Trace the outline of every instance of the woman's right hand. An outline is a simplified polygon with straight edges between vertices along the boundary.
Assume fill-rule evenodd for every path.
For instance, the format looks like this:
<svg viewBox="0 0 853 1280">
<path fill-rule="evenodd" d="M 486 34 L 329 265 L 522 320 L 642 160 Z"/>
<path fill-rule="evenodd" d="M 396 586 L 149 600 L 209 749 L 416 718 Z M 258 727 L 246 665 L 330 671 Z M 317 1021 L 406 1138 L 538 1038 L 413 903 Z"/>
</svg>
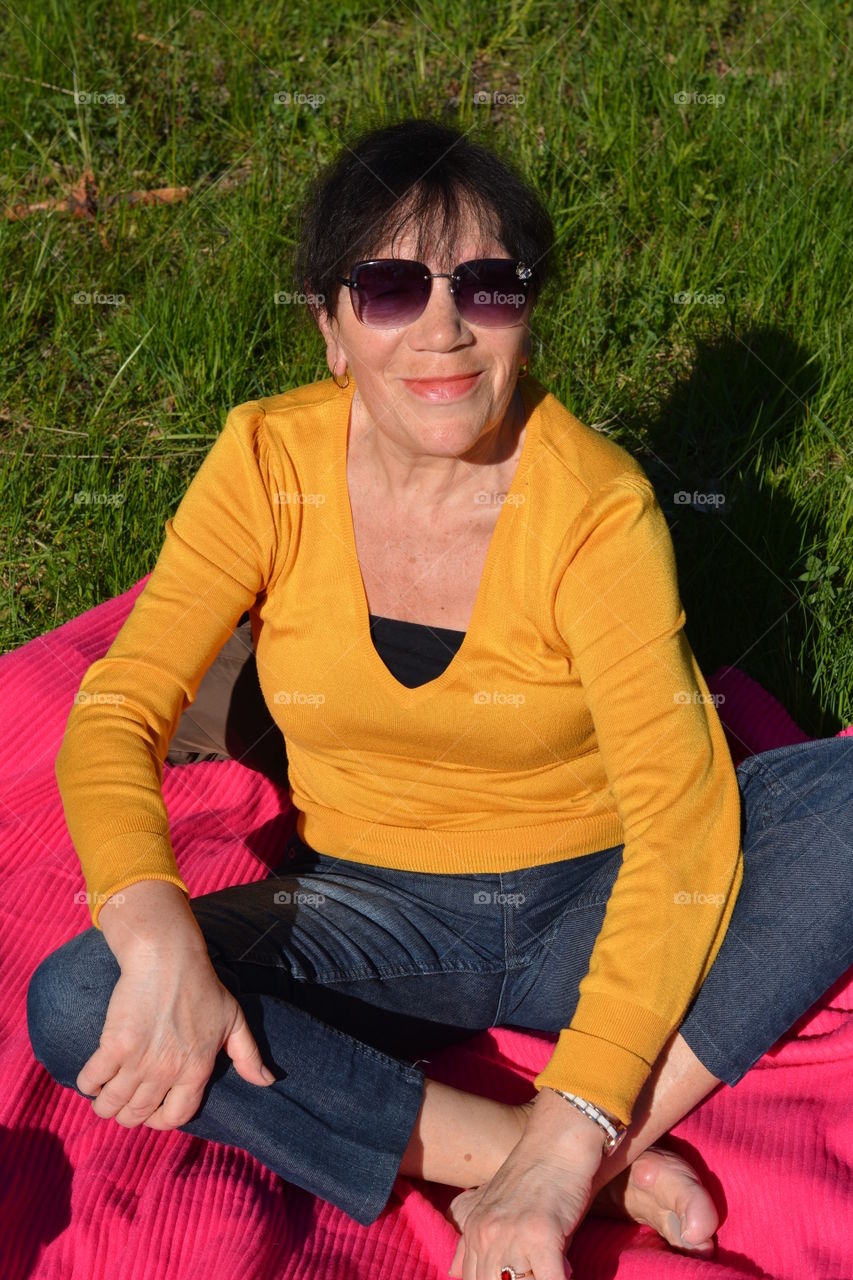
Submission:
<svg viewBox="0 0 853 1280">
<path fill-rule="evenodd" d="M 114 1117 L 122 1126 L 168 1130 L 186 1123 L 197 1111 L 220 1049 L 224 1047 L 237 1072 L 252 1085 L 272 1084 L 274 1077 L 265 1078 L 261 1055 L 238 1001 L 220 981 L 208 954 L 197 947 L 165 947 L 123 958 L 121 974 L 112 992 L 99 1046 L 80 1071 L 76 1084 L 83 1094 L 96 1095 L 92 1110 L 102 1118 Z"/>
</svg>

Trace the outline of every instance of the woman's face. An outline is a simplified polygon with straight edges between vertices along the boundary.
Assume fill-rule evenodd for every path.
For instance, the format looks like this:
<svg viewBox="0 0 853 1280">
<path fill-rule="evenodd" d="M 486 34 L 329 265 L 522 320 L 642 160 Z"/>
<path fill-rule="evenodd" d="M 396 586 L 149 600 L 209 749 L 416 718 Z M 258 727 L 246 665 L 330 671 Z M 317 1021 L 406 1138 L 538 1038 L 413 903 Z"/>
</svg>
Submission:
<svg viewBox="0 0 853 1280">
<path fill-rule="evenodd" d="M 447 279 L 434 279 L 427 307 L 418 319 L 398 329 L 373 329 L 359 322 L 353 310 L 350 288 L 340 286 L 335 320 L 321 312 L 316 318 L 327 345 L 327 362 L 332 373 L 342 377 L 347 366 L 356 381 L 356 398 L 361 400 L 369 426 L 376 427 L 406 455 L 464 456 L 483 436 L 503 423 L 515 390 L 519 366 L 529 355 L 529 302 L 517 322 L 506 328 L 482 328 L 460 318 Z M 425 263 L 431 271 L 451 272 L 460 262 L 482 257 L 510 257 L 498 241 L 482 238 L 470 220 L 449 255 Z M 398 238 L 392 255 L 389 244 L 382 245 L 373 257 L 418 258 L 409 228 Z M 415 383 L 411 380 L 450 379 L 477 373 L 474 383 Z M 354 263 L 341 263 L 341 274 L 348 274 Z"/>
</svg>

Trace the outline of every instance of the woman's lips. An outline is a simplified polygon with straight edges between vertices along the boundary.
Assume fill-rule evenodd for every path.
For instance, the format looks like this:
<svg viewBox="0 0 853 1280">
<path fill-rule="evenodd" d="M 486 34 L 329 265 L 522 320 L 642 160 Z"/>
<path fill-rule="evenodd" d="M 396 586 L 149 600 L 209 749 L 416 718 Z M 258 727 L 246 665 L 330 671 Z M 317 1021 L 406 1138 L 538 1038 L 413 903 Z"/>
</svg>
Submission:
<svg viewBox="0 0 853 1280">
<path fill-rule="evenodd" d="M 474 374 L 453 378 L 420 379 L 416 380 L 403 379 L 405 386 L 416 395 L 425 400 L 442 402 L 455 400 L 467 394 L 477 383 L 482 371 Z"/>
</svg>

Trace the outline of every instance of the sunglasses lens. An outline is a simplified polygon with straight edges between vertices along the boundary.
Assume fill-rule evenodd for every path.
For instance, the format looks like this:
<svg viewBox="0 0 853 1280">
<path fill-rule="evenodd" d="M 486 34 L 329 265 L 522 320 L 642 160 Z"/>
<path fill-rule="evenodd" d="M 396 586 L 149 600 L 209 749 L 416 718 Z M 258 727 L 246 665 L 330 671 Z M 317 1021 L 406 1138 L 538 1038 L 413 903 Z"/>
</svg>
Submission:
<svg viewBox="0 0 853 1280">
<path fill-rule="evenodd" d="M 357 318 L 366 325 L 377 328 L 392 328 L 408 324 L 422 313 L 428 301 L 431 281 L 422 264 L 405 260 L 387 260 L 359 266 L 356 270 L 357 289 L 351 291 Z"/>
<path fill-rule="evenodd" d="M 482 259 L 463 264 L 459 271 L 460 278 L 457 293 L 457 303 L 460 313 L 467 322 L 484 327 L 505 327 L 516 323 L 521 319 L 528 299 L 529 281 L 519 279 L 516 273 L 516 261 L 506 259 Z"/>
<path fill-rule="evenodd" d="M 372 328 L 391 328 L 404 326 L 416 320 L 423 312 L 430 296 L 431 280 L 423 264 L 405 259 L 385 259 L 357 265 L 353 270 L 357 286 L 351 294 L 356 315 L 359 321 Z M 516 272 L 516 261 L 509 259 L 480 259 L 461 264 L 458 269 L 455 296 L 459 312 L 466 322 L 485 327 L 507 327 L 520 321 L 528 301 L 529 280 L 520 280 Z"/>
</svg>

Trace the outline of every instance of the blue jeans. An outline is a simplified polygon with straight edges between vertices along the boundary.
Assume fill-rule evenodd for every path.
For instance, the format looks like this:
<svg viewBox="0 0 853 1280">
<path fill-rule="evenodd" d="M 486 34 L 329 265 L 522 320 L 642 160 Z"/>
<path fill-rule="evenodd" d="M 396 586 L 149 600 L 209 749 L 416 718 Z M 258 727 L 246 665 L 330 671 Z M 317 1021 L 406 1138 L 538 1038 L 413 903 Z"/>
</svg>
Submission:
<svg viewBox="0 0 853 1280">
<path fill-rule="evenodd" d="M 556 1034 L 570 1023 L 624 847 L 501 874 L 447 875 L 383 869 L 322 855 L 292 836 L 281 863 L 263 880 L 196 897 L 191 904 L 220 981 L 233 993 L 277 1082 L 265 1088 L 244 1081 L 221 1049 L 198 1111 L 180 1130 L 246 1150 L 281 1177 L 334 1204 L 364 1226 L 376 1221 L 387 1203 L 422 1102 L 424 1056 L 496 1025 Z M 828 738 L 764 752 L 739 765 L 745 871 L 734 915 L 715 963 L 679 1028 L 699 1060 L 731 1087 L 853 963 L 853 738 Z M 28 1028 L 35 1056 L 61 1085 L 76 1089 L 76 1077 L 97 1046 L 119 967 L 102 933 L 91 926 L 47 956 L 32 975 L 27 996 Z"/>
</svg>

